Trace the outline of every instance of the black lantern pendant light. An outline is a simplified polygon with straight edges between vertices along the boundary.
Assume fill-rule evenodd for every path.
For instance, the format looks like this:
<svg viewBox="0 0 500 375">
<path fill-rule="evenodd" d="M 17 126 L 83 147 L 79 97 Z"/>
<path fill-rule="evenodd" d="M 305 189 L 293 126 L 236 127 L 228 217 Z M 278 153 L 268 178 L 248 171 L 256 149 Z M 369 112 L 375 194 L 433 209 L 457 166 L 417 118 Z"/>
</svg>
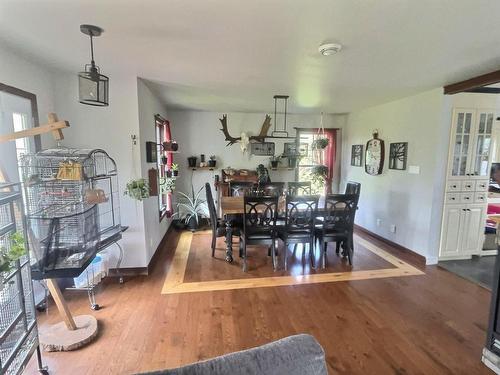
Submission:
<svg viewBox="0 0 500 375">
<path fill-rule="evenodd" d="M 79 83 L 79 102 L 83 104 L 95 106 L 109 106 L 109 79 L 107 76 L 100 74 L 100 69 L 95 63 L 94 59 L 93 44 L 93 37 L 99 37 L 104 30 L 99 27 L 91 25 L 80 25 L 80 31 L 90 37 L 91 53 L 91 63 L 85 65 L 85 71 L 78 73 Z"/>
</svg>

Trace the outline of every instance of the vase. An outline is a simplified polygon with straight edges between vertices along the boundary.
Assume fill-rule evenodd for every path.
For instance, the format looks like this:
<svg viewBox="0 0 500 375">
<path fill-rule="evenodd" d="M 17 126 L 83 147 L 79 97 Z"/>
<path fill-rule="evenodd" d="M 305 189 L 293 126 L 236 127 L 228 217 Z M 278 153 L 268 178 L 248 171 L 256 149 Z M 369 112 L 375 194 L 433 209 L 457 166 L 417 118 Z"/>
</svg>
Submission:
<svg viewBox="0 0 500 375">
<path fill-rule="evenodd" d="M 188 159 L 188 164 L 190 168 L 196 168 L 197 157 L 193 156 L 191 157 L 186 158 Z"/>
</svg>

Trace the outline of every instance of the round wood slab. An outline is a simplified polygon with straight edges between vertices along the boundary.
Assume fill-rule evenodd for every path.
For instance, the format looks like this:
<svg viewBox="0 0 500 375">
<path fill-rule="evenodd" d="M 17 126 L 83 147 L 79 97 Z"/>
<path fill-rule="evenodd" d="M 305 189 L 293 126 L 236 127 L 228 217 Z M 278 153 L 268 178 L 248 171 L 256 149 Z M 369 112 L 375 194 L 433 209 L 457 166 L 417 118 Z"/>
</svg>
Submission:
<svg viewBox="0 0 500 375">
<path fill-rule="evenodd" d="M 73 318 L 78 329 L 69 331 L 64 322 L 57 323 L 57 324 L 45 327 L 40 327 L 39 337 L 42 348 L 46 351 L 68 351 L 75 350 L 85 345 L 93 340 L 97 335 L 98 331 L 98 327 L 96 318 L 90 315 L 80 315 Z"/>
</svg>

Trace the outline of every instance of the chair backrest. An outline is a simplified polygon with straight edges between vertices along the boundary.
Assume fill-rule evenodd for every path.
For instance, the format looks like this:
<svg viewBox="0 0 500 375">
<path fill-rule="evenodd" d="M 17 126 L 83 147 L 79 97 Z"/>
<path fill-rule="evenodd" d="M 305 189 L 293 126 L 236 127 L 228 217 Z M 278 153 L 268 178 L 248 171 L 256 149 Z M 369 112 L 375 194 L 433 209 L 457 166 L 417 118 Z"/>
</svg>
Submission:
<svg viewBox="0 0 500 375">
<path fill-rule="evenodd" d="M 346 185 L 345 194 L 353 194 L 358 196 L 358 198 L 360 194 L 361 184 L 357 182 L 349 181 Z"/>
<path fill-rule="evenodd" d="M 275 227 L 276 223 L 278 208 L 278 196 L 250 196 L 248 195 L 244 197 L 244 206 L 243 225 L 245 233 L 249 229 L 261 229 Z"/>
<path fill-rule="evenodd" d="M 318 207 L 319 195 L 309 195 L 295 196 L 287 195 L 286 200 L 286 228 L 288 231 L 299 230 L 313 230 Z"/>
<path fill-rule="evenodd" d="M 306 181 L 304 182 L 289 182 L 287 183 L 288 187 L 288 194 L 293 195 L 291 196 L 302 195 L 310 195 L 311 193 L 311 181 Z"/>
<path fill-rule="evenodd" d="M 278 196 L 283 194 L 285 182 L 275 182 L 273 183 L 268 183 L 262 184 L 260 185 L 260 189 L 265 196 L 273 196 L 275 195 Z"/>
<path fill-rule="evenodd" d="M 328 232 L 332 230 L 336 232 L 342 232 L 347 233 L 353 230 L 355 215 L 357 207 L 358 196 L 354 194 L 330 194 L 325 197 L 325 206 L 323 218 L 323 231 Z"/>
<path fill-rule="evenodd" d="M 205 183 L 206 197 L 207 202 L 210 216 L 210 219 L 212 227 L 216 228 L 217 224 L 217 216 L 216 209 L 214 201 L 212 194 L 211 188 L 209 183 Z"/>
<path fill-rule="evenodd" d="M 254 183 L 252 182 L 230 182 L 229 185 L 230 196 L 242 196 L 250 194 L 254 189 Z"/>
</svg>

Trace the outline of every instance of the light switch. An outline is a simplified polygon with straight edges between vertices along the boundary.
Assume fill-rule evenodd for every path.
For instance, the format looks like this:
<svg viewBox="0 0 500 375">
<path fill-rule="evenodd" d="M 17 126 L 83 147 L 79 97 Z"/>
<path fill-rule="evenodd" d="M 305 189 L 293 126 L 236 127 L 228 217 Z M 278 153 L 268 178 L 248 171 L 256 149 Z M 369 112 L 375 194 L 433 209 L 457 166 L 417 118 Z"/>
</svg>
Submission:
<svg viewBox="0 0 500 375">
<path fill-rule="evenodd" d="M 411 174 L 420 174 L 420 166 L 409 166 L 408 173 Z"/>
</svg>

